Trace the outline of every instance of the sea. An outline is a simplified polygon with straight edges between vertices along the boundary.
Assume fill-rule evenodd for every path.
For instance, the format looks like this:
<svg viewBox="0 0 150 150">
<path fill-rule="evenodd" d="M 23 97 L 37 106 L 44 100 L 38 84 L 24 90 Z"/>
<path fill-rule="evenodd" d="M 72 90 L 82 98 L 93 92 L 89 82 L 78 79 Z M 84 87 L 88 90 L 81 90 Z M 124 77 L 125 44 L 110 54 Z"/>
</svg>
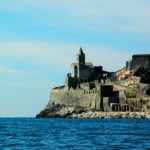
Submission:
<svg viewBox="0 0 150 150">
<path fill-rule="evenodd" d="M 129 150 L 127 149 L 136 150 L 150 150 L 150 119 L 47 119 L 25 118 L 0 118 L 0 150 L 100 150 L 100 149 L 104 150 L 108 149 L 121 150 Z"/>
</svg>

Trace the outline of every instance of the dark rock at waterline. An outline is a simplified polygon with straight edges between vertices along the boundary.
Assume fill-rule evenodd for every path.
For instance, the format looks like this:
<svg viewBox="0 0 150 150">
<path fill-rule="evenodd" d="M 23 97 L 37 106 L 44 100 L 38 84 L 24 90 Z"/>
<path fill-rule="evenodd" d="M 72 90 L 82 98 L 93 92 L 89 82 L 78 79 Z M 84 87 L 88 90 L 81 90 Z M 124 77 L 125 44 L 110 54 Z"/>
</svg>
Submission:
<svg viewBox="0 0 150 150">
<path fill-rule="evenodd" d="M 150 118 L 150 112 L 105 112 L 95 111 L 90 109 L 84 108 L 80 106 L 71 106 L 62 104 L 59 104 L 55 105 L 47 105 L 46 108 L 37 115 L 36 118 Z"/>
<path fill-rule="evenodd" d="M 71 116 L 73 114 L 79 114 L 86 111 L 86 109 L 80 106 L 68 106 L 67 104 L 67 106 L 63 104 L 55 104 L 57 105 L 52 105 L 48 106 L 38 114 L 37 113 L 36 118 L 67 118 Z"/>
</svg>

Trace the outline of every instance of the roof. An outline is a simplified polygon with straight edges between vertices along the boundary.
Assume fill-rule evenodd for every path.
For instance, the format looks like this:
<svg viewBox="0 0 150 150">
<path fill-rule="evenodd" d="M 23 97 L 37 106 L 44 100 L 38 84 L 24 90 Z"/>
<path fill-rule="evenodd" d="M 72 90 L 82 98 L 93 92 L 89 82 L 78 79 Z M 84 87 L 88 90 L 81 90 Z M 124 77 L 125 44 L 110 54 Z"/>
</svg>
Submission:
<svg viewBox="0 0 150 150">
<path fill-rule="evenodd" d="M 80 46 L 79 53 L 81 55 L 83 55 L 84 54 L 82 48 Z"/>
</svg>

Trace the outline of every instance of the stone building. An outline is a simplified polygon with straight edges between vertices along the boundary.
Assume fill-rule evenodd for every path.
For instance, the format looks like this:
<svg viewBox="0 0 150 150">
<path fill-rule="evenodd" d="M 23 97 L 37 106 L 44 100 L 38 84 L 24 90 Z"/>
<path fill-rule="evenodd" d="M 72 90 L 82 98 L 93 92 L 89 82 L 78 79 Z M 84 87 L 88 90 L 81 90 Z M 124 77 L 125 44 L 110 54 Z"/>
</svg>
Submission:
<svg viewBox="0 0 150 150">
<path fill-rule="evenodd" d="M 130 70 L 134 70 L 139 68 L 140 67 L 144 67 L 145 68 L 150 67 L 150 54 L 137 54 L 139 55 L 134 55 L 132 56 L 132 60 L 126 62 L 126 67 Z"/>
<path fill-rule="evenodd" d="M 144 93 L 148 95 L 150 95 L 150 68 L 139 67 L 139 68 L 134 71 L 133 73 L 133 77 L 131 78 L 136 79 L 138 79 L 136 84 L 139 85 L 139 90 Z"/>
<path fill-rule="evenodd" d="M 41 112 L 42 116 L 48 115 L 57 117 L 61 113 L 66 116 L 66 108 L 69 115 L 74 112 L 82 107 L 88 109 L 81 109 L 85 111 L 92 110 L 109 112 L 110 111 L 150 111 L 150 96 L 149 98 L 150 92 L 150 55 L 133 55 L 132 60 L 126 63 L 126 67 L 114 73 L 104 71 L 102 66 L 93 66 L 93 64 L 85 61 L 85 54 L 81 47 L 78 54 L 77 53 L 77 58 L 76 62 L 71 64 L 71 73 L 68 74 L 65 80 L 65 85 L 53 88 L 50 92 L 50 99 L 48 104 L 45 109 Z"/>
<path fill-rule="evenodd" d="M 82 83 L 80 88 L 75 89 L 71 88 L 69 89 L 66 87 L 65 86 L 53 88 L 50 93 L 50 103 L 54 105 L 59 104 L 72 105 L 76 106 L 80 106 L 88 108 L 95 110 L 108 111 L 113 111 L 114 109 L 109 107 L 113 107 L 115 105 L 119 105 L 119 92 L 117 91 L 113 91 L 113 85 L 107 84 L 97 84 L 97 86 L 95 86 L 95 83 L 86 83 Z M 90 85 L 92 84 L 92 86 Z"/>
<path fill-rule="evenodd" d="M 111 73 L 107 72 L 108 71 L 103 71 L 103 67 L 101 66 L 92 66 L 94 65 L 90 62 L 86 62 L 85 59 L 85 54 L 82 49 L 81 47 L 78 54 L 77 53 L 76 63 L 72 63 L 71 66 L 71 73 L 69 73 L 68 72 L 67 77 L 65 81 L 65 85 L 69 87 L 69 88 L 71 87 L 76 88 L 77 85 L 81 83 L 90 82 L 95 80 L 99 80 L 97 81 L 101 82 L 101 80 L 105 80 Z"/>
<path fill-rule="evenodd" d="M 138 55 L 134 55 L 132 56 L 132 60 L 128 61 L 126 64 L 126 68 L 131 71 L 133 76 L 132 77 L 133 81 L 136 81 L 135 84 L 138 85 L 139 90 L 144 93 L 148 95 L 150 95 L 150 54 L 140 54 Z"/>
<path fill-rule="evenodd" d="M 71 73 L 68 74 L 66 79 L 65 82 L 65 86 L 56 87 L 51 90 L 50 95 L 50 99 L 49 103 L 54 105 L 57 104 L 61 104 L 79 106 L 86 107 L 91 109 L 104 111 L 111 107 L 113 107 L 113 105 L 119 105 L 119 92 L 117 91 L 113 91 L 113 85 L 106 83 L 105 82 L 106 78 L 110 76 L 111 74 L 110 72 L 104 71 L 102 66 L 93 66 L 93 64 L 85 61 L 85 54 L 82 49 L 81 47 L 77 56 L 77 62 L 72 64 L 71 65 Z M 108 110 L 114 110 L 112 109 L 114 108 L 110 109 Z"/>
</svg>

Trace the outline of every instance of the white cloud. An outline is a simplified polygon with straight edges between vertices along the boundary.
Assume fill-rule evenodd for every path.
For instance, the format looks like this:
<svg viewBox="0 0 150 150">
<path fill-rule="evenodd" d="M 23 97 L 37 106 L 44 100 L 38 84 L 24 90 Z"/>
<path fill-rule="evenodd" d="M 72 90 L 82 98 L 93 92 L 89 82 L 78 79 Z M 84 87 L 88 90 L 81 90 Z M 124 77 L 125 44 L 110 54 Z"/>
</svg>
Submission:
<svg viewBox="0 0 150 150">
<path fill-rule="evenodd" d="M 62 1 L 57 0 L 53 1 L 54 0 L 28 0 L 24 1 L 12 0 L 14 1 L 8 0 L 4 0 L 6 1 L 1 2 L 0 8 L 9 10 L 10 11 L 21 12 L 29 16 L 35 15 L 37 10 L 42 12 L 44 11 L 46 16 L 39 17 L 39 24 L 44 26 L 44 25 L 48 26 L 53 25 L 61 26 L 72 25 L 79 27 L 84 26 L 83 30 L 102 31 L 108 32 L 113 31 L 131 32 L 149 34 L 150 30 L 149 25 L 150 27 L 150 2 L 146 0 L 145 1 L 137 0 L 128 0 L 124 1 L 118 0 L 93 0 L 95 1 L 87 0 L 78 0 L 74 1 L 66 0 L 60 0 Z M 53 15 L 57 18 L 53 21 L 47 17 Z M 62 15 L 66 17 L 59 17 L 59 14 L 64 14 Z M 34 21 L 33 24 L 38 26 L 38 23 L 34 24 Z M 45 18 L 44 20 L 41 18 Z"/>
<path fill-rule="evenodd" d="M 59 68 L 66 65 L 70 60 L 70 54 L 73 49 L 74 46 L 70 45 L 72 44 L 55 43 L 37 42 L 5 42 L 1 43 L 0 44 L 0 49 L 1 49 L 0 53 L 0 57 L 11 58 L 18 58 L 27 62 L 41 64 L 47 66 L 56 66 Z"/>
<path fill-rule="evenodd" d="M 93 0 L 95 1 L 89 0 L 77 0 L 73 2 L 74 1 L 66 0 L 59 1 L 57 0 L 56 1 L 50 0 L 28 0 L 24 1 L 12 0 L 14 1 L 8 0 L 4 0 L 6 1 L 1 2 L 0 8 L 10 10 L 8 11 L 13 11 L 25 13 L 31 15 L 31 10 L 33 15 L 37 14 L 34 11 L 45 12 L 47 18 L 43 21 L 41 17 L 39 23 L 41 27 L 43 23 L 45 25 L 50 25 L 54 24 L 58 26 L 69 25 L 71 24 L 75 26 L 84 26 L 83 30 L 86 29 L 100 31 L 108 31 L 106 32 L 115 31 L 134 32 L 141 33 L 145 33 L 150 32 L 149 25 L 150 27 L 150 2 L 146 0 L 145 1 L 137 0 L 128 0 L 124 1 L 118 0 Z M 60 14 L 59 18 L 55 19 L 53 23 L 50 17 L 48 20 L 48 18 L 52 12 L 54 16 L 58 13 Z M 62 19 L 62 15 L 67 17 Z M 36 24 L 34 24 L 38 26 L 37 21 Z"/>
</svg>

